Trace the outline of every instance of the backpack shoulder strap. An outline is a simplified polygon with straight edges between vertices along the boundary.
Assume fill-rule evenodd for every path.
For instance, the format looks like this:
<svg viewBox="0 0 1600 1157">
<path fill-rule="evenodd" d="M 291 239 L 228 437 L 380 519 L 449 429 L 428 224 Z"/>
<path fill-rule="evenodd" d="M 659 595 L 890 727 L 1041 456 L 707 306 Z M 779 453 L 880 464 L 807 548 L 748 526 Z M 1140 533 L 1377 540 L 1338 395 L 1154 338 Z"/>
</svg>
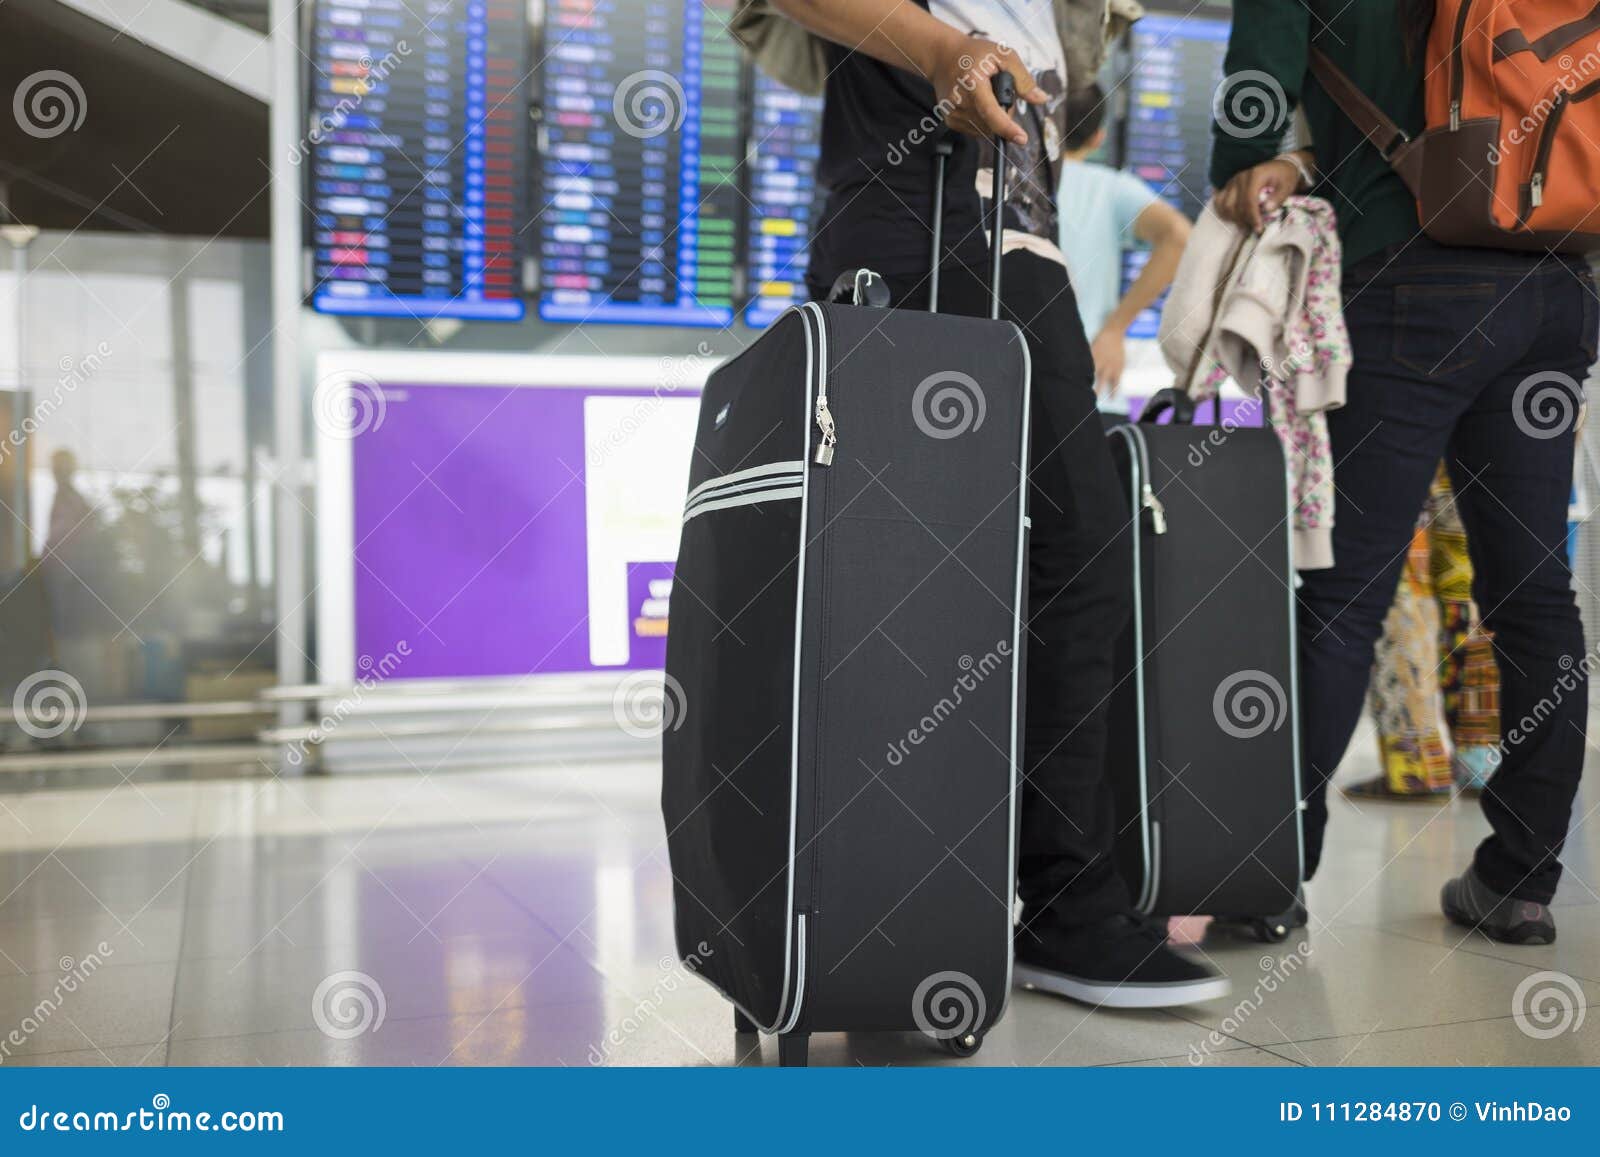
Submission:
<svg viewBox="0 0 1600 1157">
<path fill-rule="evenodd" d="M 1403 130 L 1374 102 L 1320 49 L 1311 47 L 1308 67 L 1322 87 L 1357 128 L 1395 170 L 1414 195 L 1420 195 L 1420 171 L 1421 153 L 1415 140 Z"/>
</svg>

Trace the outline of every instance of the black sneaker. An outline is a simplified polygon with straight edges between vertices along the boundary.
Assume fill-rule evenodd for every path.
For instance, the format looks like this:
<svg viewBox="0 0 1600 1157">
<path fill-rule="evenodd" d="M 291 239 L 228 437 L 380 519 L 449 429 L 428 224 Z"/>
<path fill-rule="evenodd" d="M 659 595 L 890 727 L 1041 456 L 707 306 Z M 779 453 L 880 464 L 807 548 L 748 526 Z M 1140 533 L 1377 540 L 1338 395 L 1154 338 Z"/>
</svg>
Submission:
<svg viewBox="0 0 1600 1157">
<path fill-rule="evenodd" d="M 1293 930 L 1308 926 L 1308 914 L 1302 885 L 1297 891 L 1294 902 L 1289 909 L 1281 913 L 1263 916 L 1216 916 L 1207 930 L 1208 934 L 1216 933 L 1253 938 L 1270 944 L 1285 941 Z"/>
<path fill-rule="evenodd" d="M 1045 913 L 1017 930 L 1014 980 L 1022 986 L 1063 996 L 1100 1008 L 1161 1008 L 1194 1004 L 1228 996 L 1231 981 L 1167 946 L 1165 932 L 1129 914 L 1081 928 L 1064 927 Z"/>
<path fill-rule="evenodd" d="M 1441 904 L 1444 914 L 1455 923 L 1481 932 L 1492 939 L 1510 944 L 1553 944 L 1556 939 L 1555 921 L 1548 905 L 1501 895 L 1492 890 L 1479 879 L 1474 869 L 1469 867 L 1462 875 L 1447 882 L 1441 891 Z"/>
</svg>

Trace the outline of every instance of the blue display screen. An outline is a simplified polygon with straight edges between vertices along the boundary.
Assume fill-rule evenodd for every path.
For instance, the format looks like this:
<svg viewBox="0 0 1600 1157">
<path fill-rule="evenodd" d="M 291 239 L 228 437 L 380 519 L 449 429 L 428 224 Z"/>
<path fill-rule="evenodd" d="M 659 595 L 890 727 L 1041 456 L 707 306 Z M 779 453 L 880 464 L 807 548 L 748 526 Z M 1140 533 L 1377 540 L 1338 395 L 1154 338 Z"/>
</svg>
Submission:
<svg viewBox="0 0 1600 1157">
<path fill-rule="evenodd" d="M 541 143 L 538 248 L 541 273 L 540 317 L 550 321 L 725 326 L 734 320 L 740 195 L 742 65 L 737 44 L 725 28 L 734 0 L 549 0 L 546 12 L 546 56 L 541 68 L 544 131 Z"/>
<path fill-rule="evenodd" d="M 815 170 L 820 154 L 822 98 L 794 93 L 757 71 L 754 75 L 750 136 L 749 217 L 747 233 L 746 281 L 749 299 L 743 318 L 752 327 L 764 327 L 787 308 L 806 299 L 805 278 L 808 245 L 818 209 Z"/>
<path fill-rule="evenodd" d="M 524 6 L 513 0 L 318 0 L 310 42 L 311 78 L 308 131 L 291 159 L 308 165 L 309 236 L 312 259 L 311 303 L 317 311 L 345 315 L 512 320 L 522 319 L 520 235 L 526 220 L 526 118 L 527 30 Z"/>
<path fill-rule="evenodd" d="M 1230 24 L 1227 19 L 1151 13 L 1135 24 L 1129 38 L 1130 68 L 1127 76 L 1128 110 L 1123 143 L 1124 167 L 1145 181 L 1159 196 L 1194 220 L 1212 195 L 1207 176 L 1211 140 L 1212 102 L 1222 78 Z M 1137 318 L 1127 333 L 1131 338 L 1155 338 L 1164 297 Z M 1124 252 L 1123 292 L 1140 273 L 1149 254 L 1140 248 Z"/>
</svg>

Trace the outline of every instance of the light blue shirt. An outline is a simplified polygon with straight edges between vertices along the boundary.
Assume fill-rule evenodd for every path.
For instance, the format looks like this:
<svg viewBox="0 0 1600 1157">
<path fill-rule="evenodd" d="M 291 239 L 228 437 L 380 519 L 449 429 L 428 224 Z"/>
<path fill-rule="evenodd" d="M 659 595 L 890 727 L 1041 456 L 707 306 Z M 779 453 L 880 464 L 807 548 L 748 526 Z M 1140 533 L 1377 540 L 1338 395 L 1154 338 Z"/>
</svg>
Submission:
<svg viewBox="0 0 1600 1157">
<path fill-rule="evenodd" d="M 1123 251 L 1137 244 L 1132 230 L 1136 219 L 1158 196 L 1137 176 L 1094 161 L 1063 160 L 1062 178 L 1058 196 L 1060 247 L 1064 255 L 1086 333 L 1092 341 L 1121 298 Z"/>
</svg>

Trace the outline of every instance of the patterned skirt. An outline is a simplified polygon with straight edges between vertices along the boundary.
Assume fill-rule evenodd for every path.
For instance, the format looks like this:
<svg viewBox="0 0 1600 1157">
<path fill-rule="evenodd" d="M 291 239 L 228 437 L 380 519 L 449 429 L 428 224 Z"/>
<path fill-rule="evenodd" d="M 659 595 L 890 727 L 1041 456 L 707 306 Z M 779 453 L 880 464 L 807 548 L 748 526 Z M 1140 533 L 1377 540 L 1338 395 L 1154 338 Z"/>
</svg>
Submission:
<svg viewBox="0 0 1600 1157">
<path fill-rule="evenodd" d="M 1390 791 L 1407 794 L 1450 790 L 1452 772 L 1441 729 L 1440 704 L 1454 751 L 1454 778 L 1465 786 L 1480 787 L 1498 764 L 1499 722 L 1499 679 L 1490 634 L 1484 630 L 1471 593 L 1472 571 L 1464 530 L 1445 469 L 1441 464 L 1407 557 L 1395 600 L 1376 651 L 1369 700 L 1379 731 L 1380 755 Z"/>
</svg>

